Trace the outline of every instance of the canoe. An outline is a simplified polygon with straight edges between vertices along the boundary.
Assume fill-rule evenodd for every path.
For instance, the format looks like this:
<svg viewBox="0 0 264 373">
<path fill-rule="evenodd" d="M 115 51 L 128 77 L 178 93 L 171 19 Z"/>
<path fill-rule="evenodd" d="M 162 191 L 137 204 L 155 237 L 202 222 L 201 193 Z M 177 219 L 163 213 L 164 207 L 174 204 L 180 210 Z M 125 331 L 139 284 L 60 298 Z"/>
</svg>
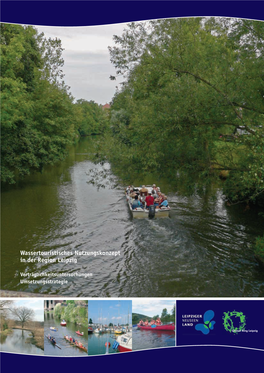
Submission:
<svg viewBox="0 0 264 373">
<path fill-rule="evenodd" d="M 65 337 L 67 336 L 64 336 L 64 339 L 73 346 L 78 348 L 86 352 L 87 352 L 87 350 L 83 345 L 82 347 L 80 346 L 76 343 L 71 342 L 70 340 Z"/>
<path fill-rule="evenodd" d="M 80 335 L 78 336 L 83 336 L 85 334 L 82 332 L 76 331 L 76 334 Z"/>
<path fill-rule="evenodd" d="M 57 345 L 56 341 L 50 338 L 51 336 L 46 335 L 47 338 L 52 344 L 60 349 L 62 348 L 58 345 Z"/>
<path fill-rule="evenodd" d="M 160 331 L 164 330 L 162 331 L 174 331 L 175 329 L 175 325 L 174 323 L 172 324 L 162 325 L 156 326 L 158 325 L 146 326 L 142 326 L 138 324 L 138 328 L 144 330 Z"/>
<path fill-rule="evenodd" d="M 150 210 L 149 210 L 144 207 L 143 208 L 139 207 L 135 209 L 132 209 L 131 203 L 131 199 L 128 192 L 126 192 L 126 197 L 128 205 L 129 208 L 134 219 L 135 218 L 148 218 L 159 217 L 169 217 L 170 207 L 164 207 L 160 208 L 156 206 L 154 210 L 154 206 L 153 208 L 153 212 L 152 210 L 150 215 Z M 152 190 L 152 187 L 148 185 L 148 186 L 145 187 L 150 191 Z M 134 187 L 134 190 L 139 190 L 142 188 L 140 187 Z"/>
<path fill-rule="evenodd" d="M 58 329 L 54 327 L 50 327 L 50 330 L 54 331 L 58 331 Z"/>
</svg>

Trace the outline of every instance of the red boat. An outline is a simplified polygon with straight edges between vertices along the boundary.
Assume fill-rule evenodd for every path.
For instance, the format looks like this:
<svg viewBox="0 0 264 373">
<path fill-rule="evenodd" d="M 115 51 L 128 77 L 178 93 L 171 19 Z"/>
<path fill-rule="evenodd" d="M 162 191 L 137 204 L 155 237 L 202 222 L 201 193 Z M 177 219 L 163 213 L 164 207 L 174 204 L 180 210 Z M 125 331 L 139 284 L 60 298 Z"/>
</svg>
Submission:
<svg viewBox="0 0 264 373">
<path fill-rule="evenodd" d="M 83 336 L 85 334 L 83 332 L 77 331 L 76 330 L 76 334 L 80 335 L 78 336 Z"/>
<path fill-rule="evenodd" d="M 155 324 L 150 326 L 146 326 L 138 324 L 137 325 L 140 329 L 145 330 L 153 330 L 153 331 L 157 330 L 162 331 L 162 330 L 167 331 L 174 331 L 175 329 L 175 324 L 173 323 L 174 324 L 160 325 L 155 325 Z"/>
</svg>

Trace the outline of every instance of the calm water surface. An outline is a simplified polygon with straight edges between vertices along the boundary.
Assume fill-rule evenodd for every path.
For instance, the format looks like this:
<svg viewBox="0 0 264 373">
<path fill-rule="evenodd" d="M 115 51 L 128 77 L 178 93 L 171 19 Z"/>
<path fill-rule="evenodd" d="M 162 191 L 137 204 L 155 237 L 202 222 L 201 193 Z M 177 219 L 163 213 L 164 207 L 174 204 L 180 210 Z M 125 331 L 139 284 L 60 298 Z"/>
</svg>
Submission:
<svg viewBox="0 0 264 373">
<path fill-rule="evenodd" d="M 13 333 L 5 337 L 1 336 L 0 341 L 0 349 L 1 351 L 10 352 L 30 354 L 44 355 L 44 351 L 41 349 L 30 343 L 29 344 L 29 339 L 31 335 L 30 331 L 17 329 L 13 329 Z"/>
<path fill-rule="evenodd" d="M 133 344 L 133 350 L 149 349 L 161 347 L 168 347 L 175 346 L 175 332 L 171 331 L 162 331 L 142 330 L 138 330 L 134 327 L 132 332 Z"/>
<path fill-rule="evenodd" d="M 115 340 L 113 335 L 109 333 L 106 333 L 100 334 L 93 333 L 88 335 L 88 348 L 89 346 L 88 353 L 90 355 L 101 355 L 106 354 L 106 348 L 105 344 L 110 342 L 110 346 L 108 350 L 108 353 L 119 353 L 118 349 L 113 349 L 112 347 Z"/>
<path fill-rule="evenodd" d="M 87 328 L 67 322 L 66 327 L 60 325 L 60 320 L 54 317 L 52 312 L 49 313 L 45 312 L 44 327 L 44 351 L 45 355 L 64 356 L 87 356 L 87 352 L 69 344 L 64 338 L 65 334 L 66 335 L 73 337 L 80 342 L 88 349 L 88 333 Z M 60 348 L 59 348 L 51 343 L 46 336 L 49 334 L 55 337 L 56 342 Z M 84 332 L 84 336 L 78 336 L 75 332 L 79 330 L 80 332 Z M 58 329 L 56 332 L 51 330 L 50 331 L 50 327 L 55 327 Z"/>
<path fill-rule="evenodd" d="M 77 146 L 72 147 L 68 158 L 57 166 L 44 168 L 43 174 L 35 174 L 18 183 L 15 187 L 9 187 L 2 190 L 2 289 L 11 290 L 85 297 L 182 297 L 186 296 L 211 297 L 254 297 L 264 296 L 264 275 L 254 258 L 252 245 L 258 235 L 263 235 L 264 221 L 254 209 L 245 210 L 243 205 L 225 206 L 221 189 L 215 188 L 201 195 L 195 194 L 191 197 L 182 197 L 177 188 L 170 185 L 164 180 L 157 181 L 154 176 L 138 178 L 141 183 L 149 184 L 156 182 L 167 195 L 171 208 L 170 218 L 133 220 L 128 209 L 124 195 L 125 183 L 118 179 L 113 175 L 109 164 L 94 164 L 91 160 L 91 155 L 94 151 L 94 139 L 84 139 Z M 77 263 L 21 263 L 19 250 L 36 251 L 56 250 L 61 253 L 65 251 L 121 251 L 119 256 L 97 256 L 51 255 L 51 258 L 77 259 Z M 21 271 L 31 273 L 50 272 L 63 274 L 59 279 L 69 281 L 63 285 L 53 283 L 21 284 Z M 34 279 L 40 281 L 46 280 L 41 274 Z M 92 277 L 80 277 L 91 273 Z M 131 180 L 135 186 L 137 181 Z M 69 273 L 76 277 L 68 277 Z"/>
</svg>

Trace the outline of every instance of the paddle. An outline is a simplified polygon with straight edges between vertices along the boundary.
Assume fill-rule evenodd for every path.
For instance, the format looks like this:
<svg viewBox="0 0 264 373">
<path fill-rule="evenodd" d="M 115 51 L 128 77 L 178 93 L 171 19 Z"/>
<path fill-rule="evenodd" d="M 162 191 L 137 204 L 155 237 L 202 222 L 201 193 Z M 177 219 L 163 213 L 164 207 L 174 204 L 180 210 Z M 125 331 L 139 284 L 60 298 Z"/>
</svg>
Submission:
<svg viewBox="0 0 264 373">
<path fill-rule="evenodd" d="M 153 328 L 156 328 L 156 325 L 154 324 L 150 326 Z"/>
</svg>

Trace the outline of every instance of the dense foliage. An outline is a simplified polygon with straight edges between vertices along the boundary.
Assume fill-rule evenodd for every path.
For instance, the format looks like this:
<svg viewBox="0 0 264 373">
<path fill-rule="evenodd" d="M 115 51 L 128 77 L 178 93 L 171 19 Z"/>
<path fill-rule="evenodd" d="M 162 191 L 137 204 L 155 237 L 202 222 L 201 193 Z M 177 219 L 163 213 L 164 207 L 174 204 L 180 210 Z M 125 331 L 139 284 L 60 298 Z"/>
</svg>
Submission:
<svg viewBox="0 0 264 373">
<path fill-rule="evenodd" d="M 102 128 L 106 127 L 107 122 L 101 107 L 93 102 L 88 103 L 84 101 L 74 104 L 73 98 L 63 80 L 62 68 L 63 64 L 61 40 L 55 39 L 46 39 L 43 34 L 38 34 L 35 28 L 17 25 L 1 24 L 1 156 L 1 181 L 14 184 L 16 175 L 21 176 L 27 175 L 35 170 L 40 172 L 45 165 L 52 164 L 63 159 L 67 153 L 69 145 L 73 143 L 79 135 L 102 132 Z M 99 132 L 99 126 L 102 122 L 103 124 Z"/>
<path fill-rule="evenodd" d="M 264 235 L 261 237 L 257 237 L 255 245 L 255 255 L 261 258 L 261 259 L 264 264 Z"/>
<path fill-rule="evenodd" d="M 213 170 L 228 170 L 230 176 L 225 188 L 225 193 L 232 202 L 247 200 L 254 201 L 262 195 L 264 190 L 264 123 L 264 23 L 254 21 L 218 18 L 194 18 L 190 19 L 171 19 L 129 24 L 121 37 L 114 36 L 116 46 L 110 48 L 111 60 L 115 67 L 118 75 L 124 78 L 121 89 L 116 93 L 112 103 L 110 124 L 112 131 L 112 138 L 108 142 L 109 149 L 108 154 L 113 164 L 123 164 L 129 170 L 152 171 L 169 174 L 175 179 L 177 172 L 198 172 L 205 183 Z"/>
<path fill-rule="evenodd" d="M 87 301 L 68 301 L 66 305 L 60 303 L 56 304 L 56 305 L 54 309 L 54 315 L 55 317 L 60 319 L 60 320 L 64 319 L 65 321 L 70 322 L 87 327 L 88 327 L 88 308 Z"/>
<path fill-rule="evenodd" d="M 101 106 L 93 101 L 88 101 L 81 99 L 82 100 L 77 100 L 76 104 L 76 108 L 78 111 L 79 116 L 78 119 L 78 131 L 81 136 L 94 135 L 99 135 L 104 133 L 108 126 L 108 116 L 107 112 L 103 111 Z"/>
</svg>

